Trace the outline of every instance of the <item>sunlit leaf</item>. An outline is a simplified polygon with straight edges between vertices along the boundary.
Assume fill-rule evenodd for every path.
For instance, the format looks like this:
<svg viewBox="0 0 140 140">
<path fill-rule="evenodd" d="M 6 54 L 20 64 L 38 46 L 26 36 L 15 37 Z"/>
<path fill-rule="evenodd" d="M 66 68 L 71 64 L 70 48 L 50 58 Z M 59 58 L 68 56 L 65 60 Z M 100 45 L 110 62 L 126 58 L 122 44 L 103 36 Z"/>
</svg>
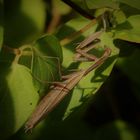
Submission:
<svg viewBox="0 0 140 140">
<path fill-rule="evenodd" d="M 115 10 L 117 11 L 113 12 L 113 18 L 115 23 L 116 21 L 116 24 L 120 24 L 126 21 L 126 17 L 124 12 L 121 10 Z M 111 19 L 110 18 L 110 20 L 111 20 Z M 112 22 L 113 22 L 113 21 L 112 20 Z"/>
<path fill-rule="evenodd" d="M 139 25 L 140 21 L 140 15 L 133 15 L 135 16 L 131 16 L 123 23 L 118 25 L 115 30 L 115 34 L 114 38 L 119 39 L 120 39 L 132 42 L 140 43 L 140 37 L 139 39 L 140 33 L 140 23 Z"/>
<path fill-rule="evenodd" d="M 6 138 L 14 133 L 21 128 L 35 107 L 38 101 L 39 97 L 34 86 L 32 76 L 29 69 L 24 66 L 17 64 L 12 64 L 12 66 L 7 66 L 7 63 L 1 62 L 1 64 L 3 67 L 2 69 L 1 67 L 0 80 L 0 125 L 0 129 L 1 131 L 0 136 L 2 139 Z"/>
</svg>

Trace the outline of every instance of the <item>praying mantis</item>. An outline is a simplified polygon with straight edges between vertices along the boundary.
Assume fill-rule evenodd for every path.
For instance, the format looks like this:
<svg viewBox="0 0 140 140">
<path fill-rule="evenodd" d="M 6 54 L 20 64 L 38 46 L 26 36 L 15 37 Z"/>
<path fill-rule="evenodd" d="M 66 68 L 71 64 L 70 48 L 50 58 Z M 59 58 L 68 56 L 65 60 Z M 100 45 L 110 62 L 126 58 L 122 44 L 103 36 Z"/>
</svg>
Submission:
<svg viewBox="0 0 140 140">
<path fill-rule="evenodd" d="M 52 111 L 63 99 L 69 92 L 71 90 L 78 84 L 80 80 L 93 70 L 98 67 L 109 57 L 111 53 L 111 49 L 109 47 L 105 47 L 104 52 L 100 58 L 98 58 L 94 55 L 88 53 L 88 51 L 89 51 L 95 47 L 94 45 L 88 45 L 91 44 L 94 40 L 98 39 L 101 34 L 102 34 L 103 30 L 102 30 L 92 34 L 85 39 L 76 47 L 76 51 L 75 58 L 77 61 L 81 61 L 83 59 L 86 61 L 92 61 L 94 62 L 91 66 L 86 69 L 81 70 L 73 72 L 72 73 L 68 75 L 62 76 L 63 81 L 61 82 L 57 82 L 47 95 L 41 100 L 26 123 L 25 126 L 25 130 L 26 132 L 32 130 L 44 117 L 48 115 L 48 113 Z"/>
</svg>

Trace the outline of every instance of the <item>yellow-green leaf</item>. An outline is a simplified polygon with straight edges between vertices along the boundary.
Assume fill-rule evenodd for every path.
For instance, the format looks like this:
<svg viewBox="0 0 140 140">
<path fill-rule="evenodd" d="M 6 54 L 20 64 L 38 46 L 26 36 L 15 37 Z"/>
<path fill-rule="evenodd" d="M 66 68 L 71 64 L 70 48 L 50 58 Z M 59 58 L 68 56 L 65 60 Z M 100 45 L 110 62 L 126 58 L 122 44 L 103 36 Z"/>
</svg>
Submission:
<svg viewBox="0 0 140 140">
<path fill-rule="evenodd" d="M 0 71 L 1 71 L 0 76 L 0 122 L 0 128 L 1 132 L 0 133 L 0 137 L 3 139 L 8 137 L 14 133 L 21 128 L 35 107 L 38 101 L 39 97 L 37 92 L 34 86 L 32 76 L 29 69 L 22 65 L 16 64 L 12 64 L 11 66 L 7 66 L 7 63 L 5 63 L 1 62 L 1 66 L 2 64 L 3 66 Z"/>
<path fill-rule="evenodd" d="M 139 25 L 140 21 L 140 15 L 133 15 L 135 16 L 130 16 L 124 23 L 120 24 L 116 27 L 115 32 L 114 31 L 115 35 L 114 38 L 116 39 L 120 39 L 132 42 L 140 43 L 140 23 Z"/>
</svg>

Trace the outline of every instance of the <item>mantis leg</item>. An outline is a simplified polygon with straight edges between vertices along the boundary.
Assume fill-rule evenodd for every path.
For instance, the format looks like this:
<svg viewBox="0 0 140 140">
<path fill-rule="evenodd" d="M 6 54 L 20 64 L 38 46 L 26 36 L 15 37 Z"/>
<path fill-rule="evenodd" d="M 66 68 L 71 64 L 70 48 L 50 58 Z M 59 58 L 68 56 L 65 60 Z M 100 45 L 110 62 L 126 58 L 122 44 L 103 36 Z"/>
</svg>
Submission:
<svg viewBox="0 0 140 140">
<path fill-rule="evenodd" d="M 98 59 L 95 55 L 87 53 L 89 51 L 96 47 L 95 43 L 94 45 L 92 44 L 87 47 L 83 49 L 80 48 L 76 49 L 76 53 L 77 52 L 74 57 L 74 60 L 79 61 L 96 61 Z"/>
</svg>

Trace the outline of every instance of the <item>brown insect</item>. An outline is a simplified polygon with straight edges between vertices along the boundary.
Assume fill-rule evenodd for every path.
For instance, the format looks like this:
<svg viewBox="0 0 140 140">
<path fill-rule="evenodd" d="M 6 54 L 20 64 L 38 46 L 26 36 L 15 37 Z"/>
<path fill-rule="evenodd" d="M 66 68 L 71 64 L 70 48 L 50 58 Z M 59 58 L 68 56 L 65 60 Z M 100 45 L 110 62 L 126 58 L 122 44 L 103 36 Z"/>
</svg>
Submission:
<svg viewBox="0 0 140 140">
<path fill-rule="evenodd" d="M 111 49 L 109 48 L 105 48 L 103 55 L 99 58 L 96 57 L 96 56 L 86 53 L 93 48 L 93 46 L 85 47 L 89 44 L 94 40 L 98 38 L 101 34 L 101 31 L 97 32 L 88 37 L 80 43 L 76 49 L 77 54 L 76 52 L 75 58 L 80 60 L 79 58 L 83 57 L 84 58 L 88 61 L 94 61 L 94 64 L 92 65 L 88 68 L 84 70 L 80 70 L 76 72 L 74 72 L 68 75 L 64 76 L 61 77 L 66 80 L 60 82 L 54 86 L 46 96 L 41 100 L 32 114 L 28 120 L 25 125 L 25 130 L 26 132 L 30 130 L 36 126 L 44 117 L 56 107 L 69 92 L 71 90 L 76 86 L 81 79 L 94 69 L 98 67 L 109 57 L 111 53 Z"/>
</svg>

